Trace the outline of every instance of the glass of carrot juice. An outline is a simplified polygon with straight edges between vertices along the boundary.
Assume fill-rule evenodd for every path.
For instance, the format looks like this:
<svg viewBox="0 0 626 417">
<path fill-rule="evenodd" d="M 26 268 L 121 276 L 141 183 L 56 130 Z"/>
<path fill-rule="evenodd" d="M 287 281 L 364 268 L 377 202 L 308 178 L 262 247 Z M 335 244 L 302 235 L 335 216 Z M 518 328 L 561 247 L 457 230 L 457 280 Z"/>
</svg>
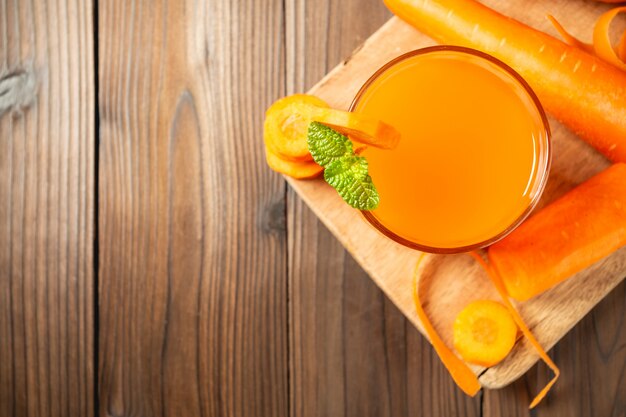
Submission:
<svg viewBox="0 0 626 417">
<path fill-rule="evenodd" d="M 380 195 L 380 204 L 375 210 L 362 212 L 366 219 L 384 235 L 411 248 L 436 253 L 450 253 L 463 252 L 490 245 L 505 236 L 526 218 L 538 201 L 547 180 L 551 157 L 550 132 L 545 114 L 538 99 L 529 86 L 515 71 L 497 59 L 475 50 L 452 46 L 436 46 L 409 52 L 387 63 L 366 82 L 355 97 L 349 110 L 374 116 L 397 128 L 402 136 L 399 144 L 393 151 L 369 147 L 361 153 L 369 162 L 369 172 Z"/>
</svg>

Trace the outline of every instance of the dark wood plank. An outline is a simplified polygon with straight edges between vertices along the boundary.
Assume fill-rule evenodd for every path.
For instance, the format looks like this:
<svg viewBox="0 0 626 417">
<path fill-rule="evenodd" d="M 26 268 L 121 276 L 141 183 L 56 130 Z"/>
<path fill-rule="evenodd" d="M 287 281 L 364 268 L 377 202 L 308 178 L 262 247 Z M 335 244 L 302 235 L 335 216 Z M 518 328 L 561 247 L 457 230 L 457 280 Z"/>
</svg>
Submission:
<svg viewBox="0 0 626 417">
<path fill-rule="evenodd" d="M 561 377 L 548 397 L 537 407 L 536 411 L 530 412 L 527 407 L 532 397 L 551 377 L 549 370 L 543 365 L 535 366 L 522 378 L 510 386 L 501 390 L 487 391 L 484 397 L 484 413 L 485 417 L 506 416 L 548 416 L 552 417 L 621 416 L 626 414 L 626 282 L 622 282 L 549 352 L 562 371 Z"/>
<path fill-rule="evenodd" d="M 94 231 L 94 149 L 95 137 L 94 106 L 95 100 L 92 3 L 87 1 L 71 0 L 51 2 L 16 0 L 0 0 L 0 417 L 40 416 L 91 416 L 94 409 L 94 371 L 93 367 L 94 301 L 93 247 Z"/>
<path fill-rule="evenodd" d="M 273 98 L 284 94 L 284 14 L 281 0 L 143 1 L 99 1 L 100 100 L 101 132 L 100 155 L 100 346 L 100 416 L 287 416 L 288 408 L 287 270 L 284 181 L 266 168 L 260 135 L 264 110 Z"/>
<path fill-rule="evenodd" d="M 480 415 L 480 399 L 468 399 L 454 384 L 427 342 L 382 293 L 297 196 L 289 190 L 288 200 L 290 311 L 290 359 L 291 415 L 299 417 L 316 416 L 410 416 L 420 415 L 475 416 Z M 286 2 L 288 93 L 305 92 L 391 16 L 379 0 L 325 1 L 313 2 L 291 0 Z"/>
</svg>

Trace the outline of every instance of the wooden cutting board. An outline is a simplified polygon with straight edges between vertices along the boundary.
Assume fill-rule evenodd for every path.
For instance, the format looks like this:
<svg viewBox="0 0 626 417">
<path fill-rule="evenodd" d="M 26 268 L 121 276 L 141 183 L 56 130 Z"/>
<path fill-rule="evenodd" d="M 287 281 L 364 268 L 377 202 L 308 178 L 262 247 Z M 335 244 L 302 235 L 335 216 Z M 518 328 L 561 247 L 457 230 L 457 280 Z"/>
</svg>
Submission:
<svg viewBox="0 0 626 417">
<path fill-rule="evenodd" d="M 287 178 L 292 187 L 369 274 L 374 281 L 423 334 L 423 329 L 415 311 L 411 293 L 413 272 L 420 253 L 402 246 L 386 238 L 367 223 L 359 212 L 347 206 L 333 189 L 322 180 L 301 181 Z M 626 276 L 626 247 L 547 292 L 527 302 L 518 304 L 519 311 L 544 347 L 548 350 Z M 498 299 L 496 292 L 483 272 L 467 254 L 457 255 L 427 255 L 422 266 L 423 299 L 427 313 L 446 342 L 451 346 L 453 320 L 459 311 L 469 302 L 476 299 Z M 432 40 L 396 18 L 392 18 L 347 59 L 317 84 L 310 92 L 326 100 L 332 107 L 346 109 L 361 86 L 374 71 L 390 60 L 407 51 L 435 44 Z M 548 13 L 553 14 L 573 34 L 585 40 L 589 39 L 595 18 L 609 6 L 582 0 L 527 0 L 523 1 L 487 0 L 483 2 L 505 14 L 546 32 L 557 35 L 544 16 Z M 550 120 L 554 153 L 550 178 L 539 208 L 609 165 L 608 161 L 553 119 Z M 484 387 L 497 388 L 507 385 L 522 375 L 538 360 L 538 356 L 524 339 L 520 339 L 509 356 L 499 365 L 487 369 L 472 365 Z"/>
</svg>

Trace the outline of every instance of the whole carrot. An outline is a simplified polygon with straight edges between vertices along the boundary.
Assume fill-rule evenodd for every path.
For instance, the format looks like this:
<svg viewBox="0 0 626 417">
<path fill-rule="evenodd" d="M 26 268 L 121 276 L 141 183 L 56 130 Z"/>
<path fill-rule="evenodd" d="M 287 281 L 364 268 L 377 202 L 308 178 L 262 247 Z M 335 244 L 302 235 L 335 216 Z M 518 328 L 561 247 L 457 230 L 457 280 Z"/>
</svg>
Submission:
<svg viewBox="0 0 626 417">
<path fill-rule="evenodd" d="M 626 164 L 618 163 L 588 180 L 538 212 L 505 238 L 488 248 L 488 259 L 504 283 L 508 294 L 512 297 L 521 301 L 531 298 L 608 255 L 626 244 Z"/>
<path fill-rule="evenodd" d="M 590 54 L 568 45 L 555 38 L 499 13 L 473 0 L 383 0 L 390 10 L 414 27 L 442 43 L 459 45 L 478 49 L 503 61 L 522 75 L 536 92 L 545 108 L 555 117 L 614 162 L 626 162 L 626 73 L 615 68 Z"/>
</svg>

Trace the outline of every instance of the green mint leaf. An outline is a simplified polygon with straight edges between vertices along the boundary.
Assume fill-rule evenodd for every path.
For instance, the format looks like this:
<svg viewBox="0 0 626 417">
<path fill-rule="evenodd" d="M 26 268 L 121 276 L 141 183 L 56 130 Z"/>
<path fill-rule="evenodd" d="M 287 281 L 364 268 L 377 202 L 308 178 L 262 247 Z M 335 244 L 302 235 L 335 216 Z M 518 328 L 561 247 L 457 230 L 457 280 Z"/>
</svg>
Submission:
<svg viewBox="0 0 626 417">
<path fill-rule="evenodd" d="M 318 122 L 312 122 L 309 126 L 307 139 L 309 150 L 315 162 L 324 167 L 324 177 L 327 183 L 335 188 L 344 201 L 353 207 L 362 210 L 371 210 L 377 207 L 379 203 L 379 195 L 368 173 L 368 163 L 365 158 L 354 154 L 352 144 L 347 137 Z"/>
<path fill-rule="evenodd" d="M 312 122 L 309 126 L 307 139 L 309 150 L 315 162 L 324 167 L 333 161 L 344 156 L 349 156 L 353 154 L 352 144 L 347 137 L 320 123 L 316 122 Z"/>
<path fill-rule="evenodd" d="M 345 156 L 329 163 L 324 170 L 324 178 L 328 184 L 337 189 L 340 187 L 344 187 L 355 180 L 364 180 L 368 175 L 368 164 L 366 158 L 359 156 Z"/>
<path fill-rule="evenodd" d="M 369 175 L 367 175 L 364 179 L 352 178 L 350 182 L 340 187 L 336 188 L 343 200 L 353 207 L 362 210 L 372 210 L 376 208 L 380 201 L 379 195 Z"/>
</svg>

